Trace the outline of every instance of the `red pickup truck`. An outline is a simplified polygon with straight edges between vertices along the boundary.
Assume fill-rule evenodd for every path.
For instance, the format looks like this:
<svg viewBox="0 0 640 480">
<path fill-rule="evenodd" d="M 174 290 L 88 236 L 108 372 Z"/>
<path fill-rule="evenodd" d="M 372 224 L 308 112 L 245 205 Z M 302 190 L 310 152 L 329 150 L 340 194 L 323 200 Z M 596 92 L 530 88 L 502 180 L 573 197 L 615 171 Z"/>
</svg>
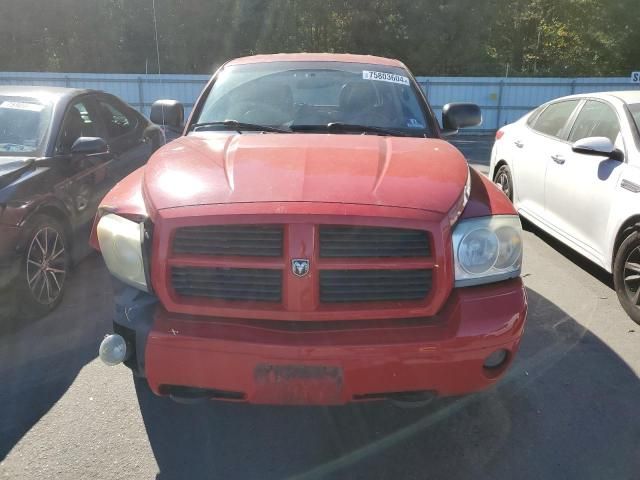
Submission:
<svg viewBox="0 0 640 480">
<path fill-rule="evenodd" d="M 99 355 L 108 364 L 124 363 L 146 380 L 154 393 L 183 400 L 208 399 L 274 404 L 336 404 L 383 399 L 409 401 L 476 392 L 496 383 L 514 359 L 523 333 L 528 305 L 520 274 L 522 254 L 521 224 L 511 203 L 490 181 L 469 167 L 463 155 L 442 137 L 482 122 L 476 105 L 456 103 L 444 106 L 441 128 L 416 80 L 401 62 L 372 56 L 314 54 L 252 56 L 231 61 L 217 71 L 195 105 L 181 137 L 159 149 L 146 165 L 119 183 L 103 200 L 95 222 L 91 243 L 100 250 L 115 281 L 114 334 L 104 338 Z M 182 105 L 171 101 L 155 103 L 151 119 L 174 128 L 182 123 Z"/>
</svg>

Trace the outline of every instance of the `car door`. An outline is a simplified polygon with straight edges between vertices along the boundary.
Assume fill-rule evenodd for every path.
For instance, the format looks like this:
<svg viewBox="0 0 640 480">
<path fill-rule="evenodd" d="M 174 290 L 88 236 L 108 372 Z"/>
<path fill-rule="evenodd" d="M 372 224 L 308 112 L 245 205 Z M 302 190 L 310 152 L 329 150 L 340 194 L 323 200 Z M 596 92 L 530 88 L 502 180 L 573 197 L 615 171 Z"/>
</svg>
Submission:
<svg viewBox="0 0 640 480">
<path fill-rule="evenodd" d="M 577 153 L 572 150 L 571 145 L 581 139 L 591 137 L 607 137 L 624 153 L 624 145 L 620 132 L 620 122 L 614 108 L 605 101 L 590 98 L 581 107 L 567 137 L 568 142 L 557 145 L 550 155 L 546 179 L 546 217 L 551 224 L 567 236 L 589 256 L 601 259 L 605 249 L 608 220 L 613 194 L 623 167 L 623 162 L 603 156 L 597 156 Z"/>
<path fill-rule="evenodd" d="M 71 215 L 71 220 L 74 233 L 80 240 L 79 244 L 85 244 L 97 207 L 113 182 L 110 167 L 114 159 L 110 153 L 92 154 L 72 154 L 71 149 L 75 141 L 81 137 L 100 137 L 104 135 L 97 113 L 94 95 L 85 95 L 71 100 L 66 109 L 57 139 L 53 158 L 54 166 L 64 179 L 53 187 L 57 197 L 65 203 Z"/>
<path fill-rule="evenodd" d="M 106 129 L 107 141 L 114 158 L 114 166 L 113 170 L 115 183 L 145 164 L 152 152 L 153 148 L 152 143 L 146 135 L 149 124 L 147 120 L 130 107 L 113 96 L 105 94 L 100 94 L 97 99 L 98 110 L 102 122 Z"/>
<path fill-rule="evenodd" d="M 554 102 L 550 104 L 537 115 L 531 118 L 531 124 L 523 128 L 513 136 L 514 172 L 514 180 L 517 206 L 524 214 L 538 220 L 545 219 L 545 178 L 549 156 L 562 142 L 561 138 L 565 133 L 569 119 L 580 102 L 581 101 L 577 99 Z"/>
</svg>

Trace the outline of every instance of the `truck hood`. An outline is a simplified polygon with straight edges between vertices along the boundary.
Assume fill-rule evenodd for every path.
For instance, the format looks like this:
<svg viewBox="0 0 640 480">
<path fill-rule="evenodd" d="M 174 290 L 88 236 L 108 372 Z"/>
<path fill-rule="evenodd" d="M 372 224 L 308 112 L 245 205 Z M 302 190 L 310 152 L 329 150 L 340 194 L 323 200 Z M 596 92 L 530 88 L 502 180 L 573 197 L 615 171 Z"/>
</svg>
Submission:
<svg viewBox="0 0 640 480">
<path fill-rule="evenodd" d="M 409 208 L 447 213 L 461 196 L 468 174 L 467 164 L 461 153 L 449 143 L 438 139 L 331 134 L 244 134 L 208 132 L 182 137 L 166 145 L 154 154 L 145 168 L 143 190 L 148 207 L 158 210 L 188 206 L 216 204 L 264 202 L 323 202 Z"/>
</svg>

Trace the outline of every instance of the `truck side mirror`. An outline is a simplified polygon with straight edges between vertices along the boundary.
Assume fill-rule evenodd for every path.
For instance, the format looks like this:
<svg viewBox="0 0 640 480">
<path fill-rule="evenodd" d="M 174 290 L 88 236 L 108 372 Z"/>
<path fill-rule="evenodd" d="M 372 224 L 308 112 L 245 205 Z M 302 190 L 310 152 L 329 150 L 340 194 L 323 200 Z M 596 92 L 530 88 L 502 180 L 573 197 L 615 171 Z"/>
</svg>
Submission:
<svg viewBox="0 0 640 480">
<path fill-rule="evenodd" d="M 158 100 L 152 104 L 150 115 L 150 119 L 153 123 L 167 127 L 176 130 L 182 129 L 184 122 L 184 106 L 179 102 L 175 100 Z"/>
<path fill-rule="evenodd" d="M 482 114 L 478 105 L 469 103 L 447 103 L 442 110 L 442 117 L 443 135 L 453 135 L 457 133 L 459 129 L 477 126 L 482 123 Z"/>
</svg>

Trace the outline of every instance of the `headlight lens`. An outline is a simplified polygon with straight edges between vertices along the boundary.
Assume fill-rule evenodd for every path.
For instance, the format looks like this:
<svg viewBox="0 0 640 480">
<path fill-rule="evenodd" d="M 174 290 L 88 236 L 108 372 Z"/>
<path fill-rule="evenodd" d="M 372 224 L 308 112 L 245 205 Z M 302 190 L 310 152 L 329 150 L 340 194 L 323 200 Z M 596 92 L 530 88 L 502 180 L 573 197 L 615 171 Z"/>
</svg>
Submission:
<svg viewBox="0 0 640 480">
<path fill-rule="evenodd" d="M 455 265 L 455 287 L 467 286 L 498 281 L 519 276 L 521 267 L 522 253 L 521 224 L 518 216 L 491 216 L 460 221 L 454 228 L 452 237 Z"/>
<path fill-rule="evenodd" d="M 134 222 L 114 214 L 107 214 L 101 218 L 97 226 L 97 234 L 101 252 L 107 267 L 112 275 L 124 282 L 141 290 L 148 292 L 142 249 L 144 230 L 143 224 Z"/>
</svg>

